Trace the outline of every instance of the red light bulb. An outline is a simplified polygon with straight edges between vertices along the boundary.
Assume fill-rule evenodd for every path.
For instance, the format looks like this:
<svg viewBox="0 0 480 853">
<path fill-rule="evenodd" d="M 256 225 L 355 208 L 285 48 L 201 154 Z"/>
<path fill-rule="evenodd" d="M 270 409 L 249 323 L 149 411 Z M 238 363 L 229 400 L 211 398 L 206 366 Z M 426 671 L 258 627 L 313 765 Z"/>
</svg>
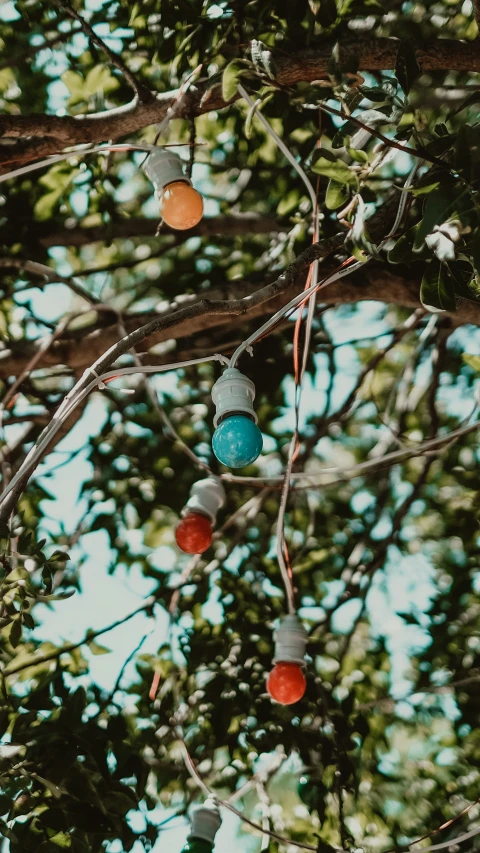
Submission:
<svg viewBox="0 0 480 853">
<path fill-rule="evenodd" d="M 302 667 L 298 663 L 279 662 L 274 667 L 267 679 L 267 690 L 271 697 L 280 704 L 284 705 L 288 705 L 296 703 L 303 697 L 306 687 L 306 679 Z"/>
<path fill-rule="evenodd" d="M 199 223 L 203 214 L 203 201 L 202 197 L 190 184 L 180 180 L 167 184 L 162 193 L 160 200 L 160 214 L 167 225 L 177 230 L 186 230 L 192 228 Z"/>
<path fill-rule="evenodd" d="M 176 541 L 180 549 L 186 553 L 191 554 L 201 554 L 212 544 L 212 526 L 210 520 L 204 515 L 200 513 L 190 512 L 180 521 L 176 528 L 175 535 Z"/>
</svg>

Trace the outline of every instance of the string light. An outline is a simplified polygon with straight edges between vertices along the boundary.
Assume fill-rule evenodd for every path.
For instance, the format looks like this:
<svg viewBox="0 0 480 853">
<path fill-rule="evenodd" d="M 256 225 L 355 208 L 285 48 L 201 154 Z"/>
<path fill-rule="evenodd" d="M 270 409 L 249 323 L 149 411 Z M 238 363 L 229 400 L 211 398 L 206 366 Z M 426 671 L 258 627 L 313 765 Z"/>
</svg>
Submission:
<svg viewBox="0 0 480 853">
<path fill-rule="evenodd" d="M 219 479 L 213 476 L 199 481 L 192 486 L 190 497 L 182 513 L 183 517 L 176 528 L 175 535 L 177 544 L 182 551 L 189 554 L 201 554 L 211 545 L 213 536 L 213 527 L 215 523 L 218 510 L 225 504 L 225 492 Z"/>
<path fill-rule="evenodd" d="M 257 425 L 258 419 L 253 407 L 255 388 L 254 383 L 234 367 L 228 367 L 212 388 L 212 398 L 216 408 L 214 419 L 215 431 L 212 440 L 212 447 L 216 457 L 224 465 L 234 468 L 241 468 L 254 462 L 262 452 L 263 440 L 261 432 Z"/>
<path fill-rule="evenodd" d="M 280 704 L 285 705 L 294 704 L 303 697 L 306 687 L 306 680 L 303 670 L 305 651 L 307 640 L 307 633 L 303 625 L 295 614 L 288 614 L 281 621 L 274 633 L 275 646 L 274 667 L 267 679 L 267 690 L 271 697 Z"/>
<path fill-rule="evenodd" d="M 181 853 L 212 853 L 216 834 L 221 824 L 221 817 L 218 807 L 213 799 L 207 799 L 203 805 L 195 808 L 192 812 L 191 831 L 183 848 Z"/>
<path fill-rule="evenodd" d="M 186 230 L 196 226 L 203 216 L 203 201 L 201 195 L 194 189 L 190 180 L 184 173 L 184 163 L 178 155 L 170 150 L 158 148 L 148 156 L 143 167 L 146 175 L 154 185 L 156 194 L 160 201 L 160 214 L 167 225 L 177 230 Z"/>
<path fill-rule="evenodd" d="M 263 441 L 253 403 L 255 392 L 254 384 L 234 366 L 240 354 L 294 306 L 303 306 L 310 297 L 310 320 L 317 290 L 362 266 L 356 263 L 318 284 L 316 278 L 317 260 L 312 285 L 283 308 L 237 349 L 222 377 L 214 384 L 212 395 L 216 408 L 214 423 L 216 427 L 212 442 L 214 452 L 220 462 L 229 467 L 240 468 L 255 461 L 261 452 Z M 203 200 L 183 171 L 183 162 L 179 156 L 164 149 L 154 149 L 145 162 L 144 170 L 154 185 L 160 201 L 160 212 L 167 225 L 178 230 L 186 230 L 198 224 L 203 214 Z M 303 670 L 307 637 L 305 629 L 295 613 L 291 611 L 280 623 L 274 634 L 275 643 L 274 666 L 267 680 L 267 690 L 273 699 L 283 705 L 293 704 L 303 697 L 306 687 L 306 679 Z M 210 477 L 195 484 L 175 533 L 177 544 L 185 553 L 202 554 L 210 545 L 217 513 L 225 501 L 225 494 L 219 478 Z M 216 834 L 221 824 L 220 812 L 213 798 L 193 811 L 191 832 L 181 853 L 212 853 Z M 115 378 L 123 373 L 136 372 L 139 368 L 122 370 L 118 369 L 95 379 L 78 397 L 68 395 L 64 403 L 68 403 L 56 425 L 58 429 L 73 409 L 103 378 Z M 309 186 L 308 180 L 291 154 L 260 114 L 260 119 Z M 61 155 L 26 168 L 17 170 L 0 179 L 4 180 L 65 158 Z M 454 840 L 431 846 L 424 850 L 437 850 L 474 836 L 480 829 L 476 829 Z M 404 195 L 394 225 L 388 236 L 396 231 L 407 199 Z M 108 146 L 110 150 L 147 149 L 137 146 Z M 42 452 L 52 438 L 51 430 L 41 441 Z M 240 92 L 251 105 L 251 100 L 240 85 Z M 107 149 L 103 146 L 83 153 Z M 420 162 L 410 174 L 412 179 Z M 318 219 L 314 231 L 318 236 Z M 13 488 L 14 480 L 4 496 Z M 64 157 L 76 156 L 74 151 Z M 41 455 L 36 445 L 37 459 Z M 288 479 L 294 474 L 288 469 Z M 310 845 L 298 845 L 312 850 Z M 209 360 L 201 359 L 184 364 Z M 275 833 L 266 833 L 275 839 Z"/>
</svg>

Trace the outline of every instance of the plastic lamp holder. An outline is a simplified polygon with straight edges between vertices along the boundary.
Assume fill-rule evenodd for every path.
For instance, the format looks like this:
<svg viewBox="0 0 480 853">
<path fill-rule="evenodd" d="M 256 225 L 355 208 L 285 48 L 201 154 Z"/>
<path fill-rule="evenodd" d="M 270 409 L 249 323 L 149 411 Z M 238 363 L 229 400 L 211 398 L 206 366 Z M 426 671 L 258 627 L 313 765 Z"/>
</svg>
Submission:
<svg viewBox="0 0 480 853">
<path fill-rule="evenodd" d="M 204 805 L 196 807 L 192 812 L 190 839 L 199 839 L 204 840 L 213 845 L 216 834 L 221 824 L 221 819 L 220 812 L 213 800 L 206 800 Z"/>
<path fill-rule="evenodd" d="M 215 523 L 217 514 L 220 508 L 224 505 L 226 498 L 225 492 L 221 482 L 217 477 L 209 477 L 196 482 L 192 487 L 189 499 L 181 515 L 186 515 L 192 512 L 197 512 L 207 516 L 213 525 Z"/>
<path fill-rule="evenodd" d="M 281 663 L 292 663 L 303 665 L 308 635 L 306 630 L 296 615 L 290 614 L 282 618 L 279 625 L 274 632 L 275 650 L 273 664 Z"/>
<path fill-rule="evenodd" d="M 255 387 L 253 382 L 236 368 L 227 368 L 212 388 L 212 398 L 216 408 L 216 413 L 213 420 L 215 429 L 227 416 L 235 414 L 242 414 L 248 416 L 257 424 L 258 419 L 253 406 L 253 401 L 255 397 Z"/>
<path fill-rule="evenodd" d="M 154 186 L 158 196 L 161 195 L 166 186 L 174 182 L 181 181 L 192 187 L 192 182 L 184 173 L 184 162 L 179 155 L 168 149 L 160 148 L 149 155 L 143 167 L 145 173 Z"/>
</svg>

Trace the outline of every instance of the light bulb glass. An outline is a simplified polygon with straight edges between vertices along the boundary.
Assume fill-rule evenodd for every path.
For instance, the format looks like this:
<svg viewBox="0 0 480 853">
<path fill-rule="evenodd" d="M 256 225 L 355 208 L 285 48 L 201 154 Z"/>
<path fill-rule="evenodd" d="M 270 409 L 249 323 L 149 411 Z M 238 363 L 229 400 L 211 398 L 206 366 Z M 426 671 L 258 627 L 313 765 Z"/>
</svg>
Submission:
<svg viewBox="0 0 480 853">
<path fill-rule="evenodd" d="M 212 440 L 212 447 L 215 455 L 222 464 L 232 468 L 241 468 L 254 462 L 261 453 L 263 445 L 262 433 L 256 424 L 249 418 L 243 415 L 232 415 L 221 422 L 215 431 Z"/>
<path fill-rule="evenodd" d="M 301 665 L 294 663 L 284 662 L 280 662 L 274 666 L 267 680 L 267 690 L 271 697 L 280 704 L 284 705 L 288 705 L 296 703 L 303 697 L 306 687 L 306 679 Z"/>
<path fill-rule="evenodd" d="M 175 531 L 175 536 L 177 544 L 182 551 L 189 554 L 200 554 L 207 550 L 212 542 L 212 525 L 209 519 L 204 515 L 200 513 L 190 512 L 179 523 Z"/>
<path fill-rule="evenodd" d="M 201 220 L 203 213 L 203 201 L 202 197 L 194 188 L 184 181 L 177 181 L 169 184 L 164 188 L 160 200 L 160 214 L 167 225 L 176 230 L 186 230 L 194 227 Z"/>
</svg>

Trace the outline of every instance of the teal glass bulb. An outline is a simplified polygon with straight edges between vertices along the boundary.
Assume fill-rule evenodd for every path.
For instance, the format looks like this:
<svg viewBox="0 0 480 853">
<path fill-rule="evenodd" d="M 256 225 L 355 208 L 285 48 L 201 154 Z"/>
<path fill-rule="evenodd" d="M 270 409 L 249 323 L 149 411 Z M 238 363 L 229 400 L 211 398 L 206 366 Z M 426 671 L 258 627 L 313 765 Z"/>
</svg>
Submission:
<svg viewBox="0 0 480 853">
<path fill-rule="evenodd" d="M 218 460 L 227 467 L 236 468 L 241 468 L 254 462 L 261 453 L 263 445 L 263 438 L 260 430 L 253 420 L 243 415 L 237 414 L 226 418 L 219 425 L 213 434 L 212 445 L 214 453 Z"/>
<path fill-rule="evenodd" d="M 181 853 L 213 853 L 213 845 L 209 842 L 203 839 L 189 837 L 186 842 L 182 849 Z"/>
</svg>

